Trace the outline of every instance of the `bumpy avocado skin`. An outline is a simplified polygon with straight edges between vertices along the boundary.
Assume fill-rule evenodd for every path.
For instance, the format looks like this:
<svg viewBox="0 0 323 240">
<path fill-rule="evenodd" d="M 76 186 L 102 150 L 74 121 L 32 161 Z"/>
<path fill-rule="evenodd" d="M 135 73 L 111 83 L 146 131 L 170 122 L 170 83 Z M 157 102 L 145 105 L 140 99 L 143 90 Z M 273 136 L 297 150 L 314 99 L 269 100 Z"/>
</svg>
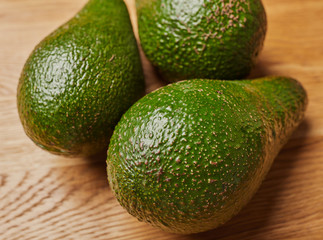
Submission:
<svg viewBox="0 0 323 240">
<path fill-rule="evenodd" d="M 234 215 L 251 199 L 263 180 L 277 154 L 295 129 L 303 119 L 307 103 L 307 95 L 303 88 L 296 80 L 282 77 L 275 77 L 252 80 L 226 81 L 202 80 L 188 80 L 169 85 L 147 95 L 131 107 L 124 115 L 118 124 L 112 137 L 108 151 L 107 166 L 109 183 L 121 205 L 131 214 L 141 220 L 149 223 L 166 231 L 185 234 L 201 232 L 215 228 L 226 222 Z"/>
<path fill-rule="evenodd" d="M 148 58 L 164 78 L 172 82 L 184 79 L 204 78 L 213 79 L 239 79 L 247 76 L 254 65 L 257 57 L 263 46 L 267 26 L 266 15 L 261 0 L 140 0 L 136 0 L 137 6 L 139 32 L 142 48 Z"/>
<path fill-rule="evenodd" d="M 47 37 L 36 47 L 27 61 L 22 72 L 18 87 L 17 99 L 20 118 L 26 134 L 39 146 L 53 153 L 69 156 L 88 156 L 106 150 L 114 128 L 124 112 L 144 94 L 144 79 L 139 54 L 126 7 L 122 0 L 91 0 L 75 17 Z"/>
</svg>

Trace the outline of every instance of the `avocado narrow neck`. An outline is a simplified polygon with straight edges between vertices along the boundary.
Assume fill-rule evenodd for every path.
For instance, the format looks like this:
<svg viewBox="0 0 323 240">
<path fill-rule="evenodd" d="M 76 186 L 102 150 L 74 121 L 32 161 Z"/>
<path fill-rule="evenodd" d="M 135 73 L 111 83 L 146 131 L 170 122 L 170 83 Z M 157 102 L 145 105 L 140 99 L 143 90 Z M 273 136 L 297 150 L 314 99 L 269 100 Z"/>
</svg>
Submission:
<svg viewBox="0 0 323 240">
<path fill-rule="evenodd" d="M 306 108 L 308 102 L 306 93 L 303 87 L 295 80 L 291 78 L 281 77 L 273 78 L 264 78 L 256 80 L 251 80 L 250 83 L 251 87 L 255 89 L 257 92 L 263 96 L 263 109 L 267 112 L 263 115 L 266 116 L 267 120 L 272 123 L 275 130 L 274 136 L 281 139 L 286 139 L 286 136 L 290 136 L 293 130 L 299 123 L 304 117 L 305 112 Z"/>
<path fill-rule="evenodd" d="M 118 11 L 124 11 L 124 2 L 121 0 L 90 0 L 79 12 L 76 17 L 85 17 L 90 15 L 92 17 L 90 18 L 95 18 L 97 16 L 98 19 L 102 18 L 102 15 L 106 15 L 107 18 L 109 18 L 111 14 L 118 13 Z M 118 17 L 118 15 L 114 15 L 112 16 Z"/>
</svg>

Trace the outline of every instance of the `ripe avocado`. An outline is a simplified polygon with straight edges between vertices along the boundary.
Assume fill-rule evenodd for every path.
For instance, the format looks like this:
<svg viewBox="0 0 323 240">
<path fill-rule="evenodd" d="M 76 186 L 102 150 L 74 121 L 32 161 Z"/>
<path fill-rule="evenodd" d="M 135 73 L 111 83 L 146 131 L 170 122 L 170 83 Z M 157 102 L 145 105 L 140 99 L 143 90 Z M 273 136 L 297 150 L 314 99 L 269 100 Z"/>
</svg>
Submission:
<svg viewBox="0 0 323 240">
<path fill-rule="evenodd" d="M 44 39 L 34 50 L 24 66 L 19 83 L 17 97 L 18 110 L 22 124 L 27 135 L 39 146 L 53 153 L 68 156 L 88 156 L 106 150 L 114 128 L 124 112 L 144 94 L 144 80 L 140 58 L 126 6 L 122 0 L 90 0 L 80 12 L 73 18 Z"/>
<path fill-rule="evenodd" d="M 201 80 L 191 80 L 178 82 L 159 89 L 145 96 L 132 106 L 123 116 L 117 126 L 111 140 L 108 152 L 107 165 L 109 183 L 120 204 L 131 214 L 141 220 L 168 231 L 178 233 L 195 233 L 213 229 L 226 222 L 242 208 L 251 198 L 259 187 L 277 154 L 303 119 L 307 103 L 307 95 L 300 83 L 293 79 L 282 77 L 273 77 L 254 80 L 227 81 Z"/>
<path fill-rule="evenodd" d="M 239 79 L 247 76 L 254 65 L 258 54 L 262 49 L 267 27 L 266 15 L 261 0 L 146 0 L 136 0 L 137 5 L 139 33 L 142 47 L 147 57 L 161 74 L 164 78 L 172 82 L 185 79 L 203 78 L 228 80 Z"/>
</svg>

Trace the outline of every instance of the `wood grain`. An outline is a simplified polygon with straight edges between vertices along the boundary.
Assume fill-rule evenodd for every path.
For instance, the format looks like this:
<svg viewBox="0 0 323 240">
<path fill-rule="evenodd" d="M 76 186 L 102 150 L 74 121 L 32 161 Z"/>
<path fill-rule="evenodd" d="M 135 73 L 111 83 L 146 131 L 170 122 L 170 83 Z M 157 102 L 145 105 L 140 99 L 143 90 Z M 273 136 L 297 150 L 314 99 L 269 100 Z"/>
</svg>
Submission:
<svg viewBox="0 0 323 240">
<path fill-rule="evenodd" d="M 35 45 L 44 37 L 75 14 L 87 2 L 84 0 L 0 0 L 0 194 L 0 240 L 43 239 L 117 239 L 162 240 L 166 239 L 185 240 L 205 239 L 230 240 L 242 239 L 269 240 L 291 239 L 296 240 L 323 240 L 323 79 L 323 0 L 263 0 L 267 12 L 269 27 L 264 49 L 252 77 L 271 75 L 287 75 L 299 79 L 307 90 L 310 102 L 305 120 L 279 155 L 266 179 L 252 201 L 235 217 L 222 227 L 205 233 L 190 235 L 178 235 L 166 233 L 138 221 L 121 208 L 114 198 L 106 180 L 105 163 L 105 156 L 97 156 L 90 159 L 70 159 L 52 155 L 36 147 L 25 135 L 19 121 L 16 108 L 16 87 L 23 64 Z M 146 59 L 142 54 L 148 92 L 162 85 Z M 134 0 L 126 0 L 136 32 Z"/>
</svg>

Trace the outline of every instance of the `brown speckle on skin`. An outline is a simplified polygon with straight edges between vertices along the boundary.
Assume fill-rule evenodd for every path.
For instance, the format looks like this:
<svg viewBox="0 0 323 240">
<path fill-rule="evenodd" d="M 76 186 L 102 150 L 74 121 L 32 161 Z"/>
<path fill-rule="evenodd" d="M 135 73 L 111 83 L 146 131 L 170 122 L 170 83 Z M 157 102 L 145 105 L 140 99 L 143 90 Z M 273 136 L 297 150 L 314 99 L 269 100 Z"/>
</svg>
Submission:
<svg viewBox="0 0 323 240">
<path fill-rule="evenodd" d="M 112 62 L 114 59 L 115 57 L 114 53 L 111 58 L 110 57 L 109 62 Z"/>
<path fill-rule="evenodd" d="M 162 167 L 160 167 L 157 173 L 157 182 L 161 181 L 160 180 L 161 175 L 163 174 L 163 170 Z"/>
</svg>

